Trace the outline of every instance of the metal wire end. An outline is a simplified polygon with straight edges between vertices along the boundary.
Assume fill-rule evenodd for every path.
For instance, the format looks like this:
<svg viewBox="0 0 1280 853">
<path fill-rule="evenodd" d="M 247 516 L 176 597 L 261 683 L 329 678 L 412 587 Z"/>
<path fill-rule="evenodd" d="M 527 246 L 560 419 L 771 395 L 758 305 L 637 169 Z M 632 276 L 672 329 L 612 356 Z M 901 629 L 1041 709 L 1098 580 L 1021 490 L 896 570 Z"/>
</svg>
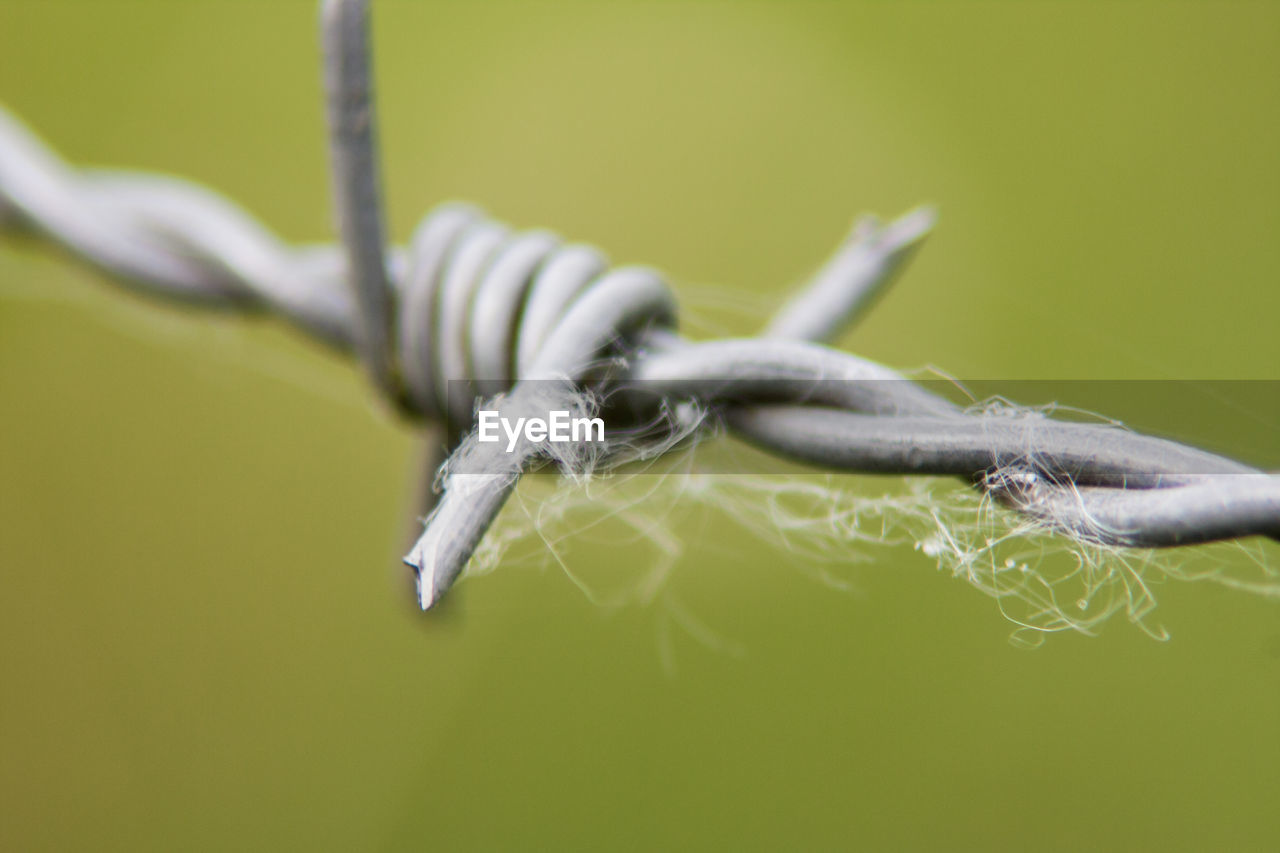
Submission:
<svg viewBox="0 0 1280 853">
<path fill-rule="evenodd" d="M 856 222 L 849 237 L 811 279 L 809 284 L 778 311 L 763 333 L 764 337 L 821 342 L 831 341 L 857 323 L 896 279 L 936 223 L 936 208 L 926 205 L 913 209 L 887 225 L 882 225 L 873 217 L 863 217 Z"/>
<path fill-rule="evenodd" d="M 355 301 L 357 320 L 356 346 L 375 386 L 391 400 L 399 399 L 399 391 L 392 346 L 392 294 L 385 262 L 385 245 L 370 54 L 369 0 L 324 0 L 321 11 L 324 75 L 332 177 L 338 227 L 346 255 L 348 283 Z"/>
</svg>

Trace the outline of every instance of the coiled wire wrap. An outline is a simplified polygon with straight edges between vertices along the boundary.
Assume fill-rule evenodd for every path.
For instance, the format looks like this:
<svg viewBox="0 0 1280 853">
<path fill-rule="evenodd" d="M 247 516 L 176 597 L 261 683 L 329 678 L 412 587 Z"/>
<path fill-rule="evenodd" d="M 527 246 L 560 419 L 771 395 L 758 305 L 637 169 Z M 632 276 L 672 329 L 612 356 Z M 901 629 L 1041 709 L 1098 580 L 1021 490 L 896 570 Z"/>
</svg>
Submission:
<svg viewBox="0 0 1280 853">
<path fill-rule="evenodd" d="M 606 343 L 626 336 L 629 325 L 672 326 L 675 320 L 675 302 L 660 274 L 641 266 L 609 270 L 603 255 L 589 246 L 566 244 L 544 230 L 517 234 L 464 205 L 445 205 L 427 217 L 414 234 L 402 287 L 397 339 L 405 391 L 414 411 L 446 422 L 463 432 L 470 426 L 474 400 L 508 391 L 519 378 L 554 378 L 593 358 Z M 597 320 L 607 305 L 622 309 L 611 323 L 570 335 L 563 326 L 579 313 Z M 551 333 L 560 329 L 555 343 Z"/>
<path fill-rule="evenodd" d="M 542 231 L 516 233 L 465 204 L 444 204 L 421 222 L 407 249 L 382 250 L 380 214 L 357 208 L 377 205 L 367 61 L 367 8 L 364 0 L 331 0 L 324 6 L 331 135 L 344 246 L 289 246 L 226 198 L 185 180 L 143 173 L 72 169 L 0 107 L 0 226 L 26 225 L 122 282 L 190 303 L 242 311 L 269 310 L 340 351 L 359 351 L 379 388 L 410 416 L 449 423 L 456 457 L 484 455 L 469 433 L 475 399 L 503 395 L 503 406 L 532 406 L 534 383 L 551 383 L 568 401 L 591 366 L 612 352 L 625 367 L 610 380 L 609 393 L 624 395 L 639 387 L 716 411 L 736 434 L 776 454 L 831 469 L 885 473 L 960 475 L 1046 525 L 1081 540 L 1156 548 L 1259 534 L 1280 537 L 1280 477 L 1196 449 L 1108 426 L 973 416 L 881 365 L 818 345 L 845 330 L 895 275 L 933 224 L 932 212 L 920 209 L 886 225 L 865 218 L 795 299 L 779 312 L 761 338 L 691 343 L 674 334 L 676 305 L 663 276 L 645 267 L 610 268 L 601 252 Z M 522 473 L 542 452 L 525 443 L 506 456 L 489 452 L 477 473 L 445 467 L 442 494 L 407 562 L 418 572 L 420 604 L 431 607 L 456 579 Z"/>
</svg>

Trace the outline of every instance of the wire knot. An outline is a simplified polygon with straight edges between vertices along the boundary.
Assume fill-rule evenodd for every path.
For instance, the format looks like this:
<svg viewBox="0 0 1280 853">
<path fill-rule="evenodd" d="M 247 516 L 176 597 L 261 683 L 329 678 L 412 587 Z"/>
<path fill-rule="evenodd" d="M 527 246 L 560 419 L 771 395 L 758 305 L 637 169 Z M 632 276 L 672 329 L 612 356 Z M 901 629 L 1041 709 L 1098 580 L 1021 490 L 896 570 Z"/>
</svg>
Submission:
<svg viewBox="0 0 1280 853">
<path fill-rule="evenodd" d="M 571 378 L 609 346 L 621 343 L 638 330 L 675 327 L 675 304 L 669 288 L 658 272 L 642 267 L 609 268 L 605 256 L 594 247 L 566 243 L 546 230 L 517 232 L 489 218 L 470 205 L 444 204 L 425 217 L 413 235 L 400 280 L 396 339 L 406 406 L 415 414 L 447 423 L 455 432 L 465 431 L 472 424 L 474 401 L 509 391 L 521 379 Z M 604 300 L 633 309 L 616 313 L 617 328 L 560 328 L 578 306 Z"/>
</svg>

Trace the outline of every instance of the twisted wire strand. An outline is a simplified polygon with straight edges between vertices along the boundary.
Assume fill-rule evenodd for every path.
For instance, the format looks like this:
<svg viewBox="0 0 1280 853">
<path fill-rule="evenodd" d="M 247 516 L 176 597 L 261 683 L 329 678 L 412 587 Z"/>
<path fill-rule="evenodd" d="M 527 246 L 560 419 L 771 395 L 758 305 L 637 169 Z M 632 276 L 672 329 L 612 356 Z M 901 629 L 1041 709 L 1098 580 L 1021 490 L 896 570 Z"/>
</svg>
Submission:
<svg viewBox="0 0 1280 853">
<path fill-rule="evenodd" d="M 669 406 L 690 399 L 723 420 L 735 434 L 777 455 L 835 470 L 961 476 L 1032 518 L 1079 540 L 1124 546 L 1163 547 L 1254 535 L 1280 536 L 1280 477 L 1192 447 L 1109 426 L 971 414 L 880 364 L 819 345 L 846 330 L 893 280 L 933 225 L 933 211 L 921 208 L 887 224 L 865 217 L 795 298 L 780 310 L 759 338 L 694 343 L 675 333 L 676 301 L 662 274 L 645 267 L 610 268 L 603 253 L 543 231 L 515 232 L 466 204 L 444 204 L 422 220 L 406 249 L 384 247 L 373 129 L 367 0 L 327 0 L 322 8 L 332 160 L 342 246 L 289 246 L 229 200 L 195 184 L 162 175 L 72 168 L 0 107 L 0 226 L 25 225 L 124 283 L 194 304 L 277 313 L 326 344 L 362 358 L 376 387 L 410 416 L 449 424 L 455 452 L 440 476 L 441 495 L 407 561 L 418 573 L 420 605 L 431 608 L 457 579 L 524 470 L 545 460 L 545 447 L 521 441 L 510 454 L 480 446 L 471 431 L 474 403 L 484 397 L 509 412 L 579 405 L 586 382 L 618 399 L 660 396 Z"/>
</svg>

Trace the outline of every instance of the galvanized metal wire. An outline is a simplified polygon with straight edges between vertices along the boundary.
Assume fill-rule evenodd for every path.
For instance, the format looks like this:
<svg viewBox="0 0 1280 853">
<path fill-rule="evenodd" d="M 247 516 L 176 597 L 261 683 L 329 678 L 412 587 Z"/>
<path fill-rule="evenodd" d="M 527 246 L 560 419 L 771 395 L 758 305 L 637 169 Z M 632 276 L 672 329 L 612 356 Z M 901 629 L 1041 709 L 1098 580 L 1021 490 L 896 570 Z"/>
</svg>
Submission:
<svg viewBox="0 0 1280 853">
<path fill-rule="evenodd" d="M 545 458 L 545 448 L 525 442 L 509 453 L 481 447 L 468 435 L 477 398 L 514 410 L 553 398 L 569 402 L 586 387 L 615 399 L 659 397 L 669 409 L 688 399 L 742 438 L 778 455 L 836 471 L 958 475 L 1044 525 L 1079 540 L 1118 546 L 1165 547 L 1256 535 L 1280 537 L 1280 477 L 1214 454 L 1113 426 L 971 414 L 880 364 L 820 345 L 848 328 L 909 259 L 934 222 L 931 210 L 918 209 L 886 225 L 865 217 L 797 296 L 780 311 L 758 338 L 693 343 L 674 332 L 678 306 L 663 274 L 645 267 L 610 268 L 602 252 L 543 231 L 517 233 L 467 205 L 446 204 L 423 219 L 406 248 L 388 248 L 383 232 L 369 54 L 367 0 L 326 0 L 321 8 L 331 154 L 341 245 L 289 246 L 233 202 L 195 183 L 147 173 L 79 169 L 68 165 L 14 117 L 0 108 L 0 226 L 31 228 L 122 283 L 194 304 L 280 315 L 313 337 L 362 360 L 379 392 L 408 416 L 446 423 L 454 437 L 454 462 L 442 469 L 440 499 L 406 561 L 418 572 L 420 605 L 431 608 L 456 580 L 523 472 Z"/>
</svg>

